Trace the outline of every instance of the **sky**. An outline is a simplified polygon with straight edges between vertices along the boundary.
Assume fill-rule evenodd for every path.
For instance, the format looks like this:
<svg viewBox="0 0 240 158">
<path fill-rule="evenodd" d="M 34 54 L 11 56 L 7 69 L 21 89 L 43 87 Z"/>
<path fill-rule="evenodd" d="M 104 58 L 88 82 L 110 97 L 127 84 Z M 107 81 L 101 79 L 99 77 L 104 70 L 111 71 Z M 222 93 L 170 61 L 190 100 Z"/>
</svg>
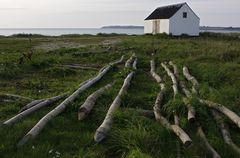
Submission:
<svg viewBox="0 0 240 158">
<path fill-rule="evenodd" d="M 200 18 L 200 22 L 201 26 L 227 26 L 240 27 L 240 0 L 187 0 L 183 1 L 179 0 L 0 0 L 0 28 L 96 28 L 111 25 L 136 25 L 143 26 L 143 20 L 156 8 L 163 5 L 185 2 L 187 2 L 190 6 Z"/>
</svg>

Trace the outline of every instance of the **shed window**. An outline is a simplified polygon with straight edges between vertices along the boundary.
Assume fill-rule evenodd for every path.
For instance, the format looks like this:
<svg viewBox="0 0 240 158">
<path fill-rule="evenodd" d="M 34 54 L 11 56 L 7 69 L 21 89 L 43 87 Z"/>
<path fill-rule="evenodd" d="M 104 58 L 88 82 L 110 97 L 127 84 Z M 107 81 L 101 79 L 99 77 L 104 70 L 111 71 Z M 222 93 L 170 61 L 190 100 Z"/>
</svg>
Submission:
<svg viewBox="0 0 240 158">
<path fill-rule="evenodd" d="M 187 12 L 183 12 L 183 18 L 187 18 Z"/>
</svg>

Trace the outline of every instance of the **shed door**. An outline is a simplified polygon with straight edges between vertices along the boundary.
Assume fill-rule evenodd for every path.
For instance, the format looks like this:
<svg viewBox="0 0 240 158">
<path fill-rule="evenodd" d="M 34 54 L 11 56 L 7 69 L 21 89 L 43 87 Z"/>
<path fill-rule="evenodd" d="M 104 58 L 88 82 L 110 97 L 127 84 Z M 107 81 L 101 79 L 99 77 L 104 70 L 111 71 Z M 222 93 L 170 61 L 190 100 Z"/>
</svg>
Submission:
<svg viewBox="0 0 240 158">
<path fill-rule="evenodd" d="M 160 33 L 160 20 L 154 20 L 153 23 L 153 34 L 157 34 Z"/>
</svg>

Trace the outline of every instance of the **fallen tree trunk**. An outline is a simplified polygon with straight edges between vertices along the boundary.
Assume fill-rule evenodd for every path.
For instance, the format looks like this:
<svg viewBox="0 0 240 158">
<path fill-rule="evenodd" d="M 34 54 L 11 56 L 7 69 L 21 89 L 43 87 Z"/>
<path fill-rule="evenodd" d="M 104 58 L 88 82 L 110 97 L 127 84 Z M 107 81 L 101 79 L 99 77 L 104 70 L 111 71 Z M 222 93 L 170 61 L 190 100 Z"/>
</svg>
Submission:
<svg viewBox="0 0 240 158">
<path fill-rule="evenodd" d="M 183 68 L 183 73 L 187 80 L 192 82 L 193 86 L 192 85 L 192 90 L 193 94 L 197 94 L 199 85 L 198 81 L 195 79 L 196 78 L 191 75 L 190 74 L 188 69 L 185 65 Z"/>
<path fill-rule="evenodd" d="M 221 158 L 221 157 L 216 151 L 209 143 L 204 132 L 203 131 L 202 127 L 200 126 L 198 126 L 197 129 L 197 133 L 202 140 L 205 145 L 206 148 L 208 149 L 211 154 L 212 152 L 212 157 L 215 158 Z"/>
<path fill-rule="evenodd" d="M 114 100 L 109 109 L 103 122 L 100 126 L 96 131 L 94 137 L 95 142 L 99 143 L 105 138 L 107 133 L 110 129 L 112 125 L 113 119 L 113 115 L 114 113 L 118 108 L 121 104 L 123 94 L 127 92 L 127 90 L 130 85 L 130 83 L 135 73 L 134 71 L 133 71 L 128 74 L 128 75 L 125 79 L 123 84 L 117 96 Z M 134 63 L 136 60 L 135 58 L 135 60 Z"/>
<path fill-rule="evenodd" d="M 90 95 L 86 100 L 83 105 L 79 108 L 78 113 L 78 120 L 82 120 L 85 119 L 95 105 L 95 104 L 97 100 L 102 94 L 113 86 L 113 84 L 107 84 L 107 85 L 101 88 Z"/>
<path fill-rule="evenodd" d="M 152 76 L 156 81 L 158 83 L 159 83 L 163 82 L 162 78 L 155 72 L 156 70 L 155 69 L 156 65 L 155 67 L 155 61 L 153 60 L 150 61 L 150 65 L 151 69 L 150 72 Z"/>
<path fill-rule="evenodd" d="M 66 65 L 59 65 L 57 66 L 63 67 L 75 69 L 89 70 L 99 70 L 99 69 L 95 67 L 85 66 L 74 64 L 73 65 L 69 64 L 64 64 Z"/>
<path fill-rule="evenodd" d="M 35 100 L 31 102 L 25 106 L 20 109 L 19 113 L 20 113 L 38 104 L 44 101 L 46 99 L 43 99 L 39 100 Z"/>
<path fill-rule="evenodd" d="M 131 67 L 131 65 L 134 61 L 136 57 L 134 52 L 131 57 L 127 60 L 125 64 L 125 68 Z"/>
<path fill-rule="evenodd" d="M 225 107 L 225 106 L 218 103 L 213 102 L 208 100 L 200 99 L 198 99 L 200 102 L 201 103 L 208 106 L 209 107 L 218 111 L 222 113 L 226 116 L 231 120 L 240 128 L 240 117 L 235 113 L 229 109 Z"/>
<path fill-rule="evenodd" d="M 60 96 L 56 96 L 45 100 L 28 109 L 27 109 L 24 111 L 20 113 L 8 120 L 3 123 L 3 125 L 7 125 L 9 126 L 14 124 L 18 121 L 27 116 L 42 108 L 43 107 L 50 105 L 64 98 L 66 98 L 66 95 L 58 95 Z"/>
<path fill-rule="evenodd" d="M 222 117 L 218 111 L 212 110 L 211 111 L 211 112 L 214 118 L 218 125 L 219 129 L 220 129 L 225 143 L 232 147 L 232 149 L 234 149 L 240 156 L 240 149 L 232 140 L 229 130 L 228 125 L 225 123 L 224 122 L 222 118 Z"/>
<path fill-rule="evenodd" d="M 18 99 L 19 100 L 31 101 L 34 99 L 31 99 L 31 98 L 18 95 L 12 94 L 0 94 L 0 98 L 1 98 L 16 99 L 14 100 Z"/>
<path fill-rule="evenodd" d="M 175 117 L 175 123 L 178 123 L 174 125 L 171 125 L 167 119 L 161 115 L 161 110 L 163 103 L 163 99 L 166 92 L 165 84 L 161 81 L 155 78 L 157 74 L 155 72 L 155 65 L 153 59 L 151 62 L 151 69 L 152 73 L 151 73 L 153 78 L 158 82 L 160 81 L 160 85 L 161 89 L 157 97 L 153 108 L 155 117 L 155 119 L 159 122 L 166 128 L 176 134 L 181 141 L 184 145 L 185 147 L 189 147 L 192 143 L 192 141 L 190 138 L 181 127 L 179 127 L 178 119 L 179 118 Z M 166 69 L 166 65 L 162 65 L 165 67 Z M 161 76 L 157 77 L 158 78 Z M 155 75 L 152 74 L 155 74 Z"/>
<path fill-rule="evenodd" d="M 18 146 L 20 146 L 24 144 L 30 139 L 36 137 L 50 120 L 58 115 L 65 110 L 66 107 L 73 102 L 77 98 L 79 94 L 87 89 L 100 80 L 113 66 L 123 62 L 124 57 L 120 58 L 122 59 L 116 61 L 109 64 L 110 65 L 104 68 L 106 69 L 101 70 L 97 76 L 82 83 L 78 89 L 72 94 L 67 98 L 59 105 L 42 118 L 31 130 L 19 141 Z"/>
<path fill-rule="evenodd" d="M 167 66 L 163 63 L 161 63 L 161 65 L 165 70 L 170 78 L 171 78 L 173 85 L 172 86 L 174 94 L 174 97 L 178 92 L 178 84 L 177 80 L 175 76 Z"/>
</svg>

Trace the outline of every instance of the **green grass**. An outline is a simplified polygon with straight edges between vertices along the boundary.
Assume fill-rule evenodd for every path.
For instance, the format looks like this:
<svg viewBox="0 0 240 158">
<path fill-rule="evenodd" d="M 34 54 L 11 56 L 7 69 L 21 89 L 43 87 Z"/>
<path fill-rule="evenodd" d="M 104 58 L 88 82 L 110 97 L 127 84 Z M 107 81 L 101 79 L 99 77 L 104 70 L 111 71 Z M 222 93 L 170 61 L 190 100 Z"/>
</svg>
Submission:
<svg viewBox="0 0 240 158">
<path fill-rule="evenodd" d="M 160 62 L 171 60 L 177 64 L 181 73 L 183 65 L 189 66 L 190 72 L 200 81 L 200 96 L 223 104 L 240 115 L 240 43 L 240 38 L 218 35 L 209 35 L 205 34 L 197 38 L 175 38 L 162 35 L 154 36 L 108 36 L 104 35 L 94 36 L 74 36 L 46 37 L 36 36 L 32 37 L 32 43 L 35 49 L 32 61 L 25 60 L 23 64 L 18 64 L 21 53 L 29 50 L 28 36 L 0 37 L 0 92 L 16 94 L 37 99 L 45 98 L 68 92 L 73 92 L 78 86 L 82 82 L 97 74 L 95 70 L 77 70 L 58 67 L 57 65 L 70 63 L 96 65 L 101 67 L 125 54 L 127 59 L 134 50 L 139 59 L 138 68 L 129 88 L 128 93 L 124 95 L 121 106 L 114 115 L 114 124 L 106 138 L 101 144 L 95 144 L 93 138 L 95 131 L 102 122 L 109 107 L 119 90 L 129 70 L 122 70 L 123 65 L 114 68 L 97 84 L 80 95 L 78 99 L 61 114 L 49 122 L 38 137 L 17 149 L 16 144 L 41 118 L 59 103 L 44 108 L 22 120 L 12 127 L 0 127 L 0 157 L 15 157 L 19 158 L 28 157 L 54 157 L 57 151 L 61 153 L 60 157 L 90 157 L 149 158 L 175 158 L 177 153 L 176 149 L 177 141 L 176 136 L 162 126 L 153 119 L 140 116 L 128 108 L 139 108 L 151 110 L 154 104 L 156 96 L 159 91 L 159 87 L 151 77 L 149 73 L 150 69 L 149 63 L 153 49 L 153 44 L 156 51 L 155 57 L 157 64 L 157 71 L 163 78 L 167 86 L 167 95 L 164 101 L 166 113 L 175 109 L 181 118 L 181 124 L 193 140 L 194 145 L 189 149 L 181 148 L 182 156 L 187 158 L 198 157 L 210 157 L 204 146 L 196 135 L 196 129 L 187 123 L 185 110 L 179 95 L 174 102 L 170 79 L 160 66 Z M 194 99 L 190 101 L 199 112 L 197 116 L 206 134 L 209 141 L 222 157 L 227 158 L 231 157 L 235 158 L 240 157 L 230 148 L 224 144 L 221 134 L 215 122 L 206 108 Z M 115 85 L 98 100 L 96 106 L 85 121 L 78 122 L 77 117 L 78 108 L 93 91 L 115 80 Z M 3 121 L 15 115 L 25 103 L 18 101 L 14 103 L 6 103 L 0 102 L 0 121 Z M 116 43 L 110 53 L 94 54 L 75 54 L 102 50 L 102 42 L 107 41 L 121 41 Z M 240 146 L 240 138 L 239 129 L 226 118 L 226 122 L 229 123 L 232 136 L 235 143 Z M 68 47 L 58 47 L 49 50 L 42 47 L 48 45 L 52 46 L 58 43 L 70 43 Z M 120 51 L 116 50 L 133 46 L 132 51 Z M 166 115 L 172 123 L 172 115 Z M 191 84 L 187 84 L 190 89 Z M 74 47 L 80 45 L 83 47 Z"/>
</svg>

